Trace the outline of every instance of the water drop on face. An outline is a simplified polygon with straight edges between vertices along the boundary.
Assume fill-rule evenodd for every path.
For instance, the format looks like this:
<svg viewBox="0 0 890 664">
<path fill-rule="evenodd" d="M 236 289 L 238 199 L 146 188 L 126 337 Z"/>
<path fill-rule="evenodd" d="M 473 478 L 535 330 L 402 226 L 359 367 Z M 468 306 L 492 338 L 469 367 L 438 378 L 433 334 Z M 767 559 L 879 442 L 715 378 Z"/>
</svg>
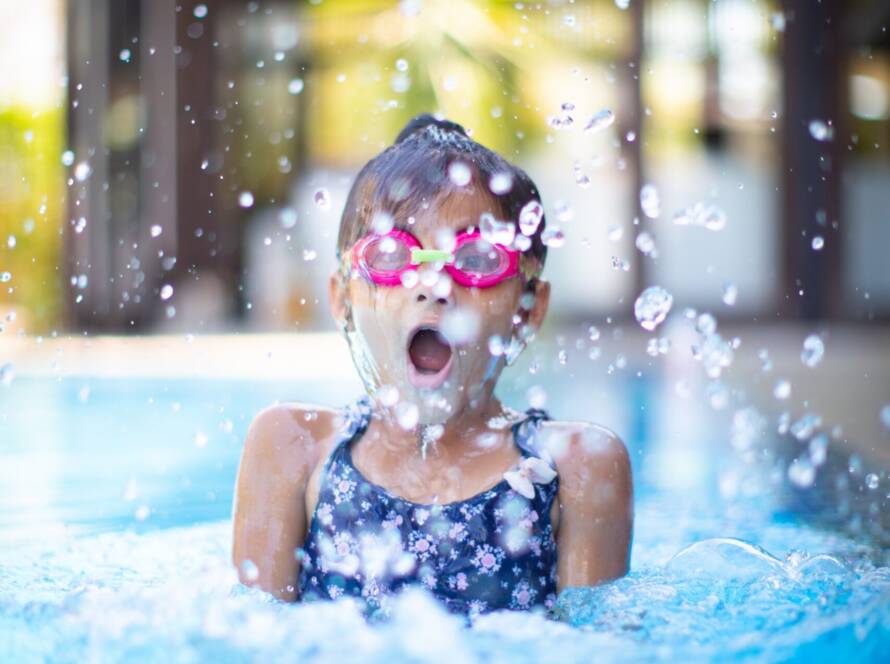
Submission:
<svg viewBox="0 0 890 664">
<path fill-rule="evenodd" d="M 513 183 L 513 176 L 508 172 L 501 172 L 493 175 L 490 180 L 489 184 L 489 188 L 491 192 L 497 195 L 507 194 L 512 189 Z"/>
<path fill-rule="evenodd" d="M 381 404 L 387 407 L 392 407 L 399 401 L 399 391 L 395 386 L 389 385 L 381 385 L 377 391 L 377 396 Z"/>
<path fill-rule="evenodd" d="M 329 192 L 326 188 L 320 188 L 315 191 L 313 199 L 317 207 L 322 210 L 325 211 L 329 210 L 331 206 L 331 200 Z"/>
<path fill-rule="evenodd" d="M 172 286 L 168 284 L 162 286 L 160 292 L 160 296 L 162 300 L 168 300 L 173 294 L 174 290 Z"/>
<path fill-rule="evenodd" d="M 253 206 L 254 202 L 254 198 L 253 194 L 249 191 L 244 191 L 240 193 L 238 198 L 239 206 L 243 208 L 249 208 Z"/>
<path fill-rule="evenodd" d="M 532 200 L 525 204 L 519 214 L 519 223 L 521 232 L 527 236 L 532 236 L 537 231 L 544 214 L 544 209 L 540 202 L 536 200 Z"/>
<path fill-rule="evenodd" d="M 288 92 L 292 95 L 297 95 L 301 93 L 304 88 L 304 81 L 300 78 L 295 78 L 290 80 L 288 84 Z"/>
<path fill-rule="evenodd" d="M 469 166 L 465 163 L 461 161 L 453 161 L 448 168 L 448 175 L 450 180 L 457 186 L 465 186 L 471 182 L 471 171 Z"/>
<path fill-rule="evenodd" d="M 476 339 L 479 329 L 480 322 L 478 314 L 471 309 L 465 308 L 455 308 L 447 310 L 441 320 L 441 333 L 452 345 L 462 345 L 470 342 Z"/>
<path fill-rule="evenodd" d="M 809 127 L 809 131 L 812 137 L 818 141 L 823 142 L 831 140 L 833 136 L 833 128 L 823 121 L 818 119 L 810 120 Z"/>
<path fill-rule="evenodd" d="M 257 580 L 259 576 L 259 572 L 258 568 L 254 562 L 248 559 L 246 559 L 240 563 L 240 569 L 243 576 L 247 581 L 252 582 Z"/>
<path fill-rule="evenodd" d="M 592 116 L 584 128 L 584 132 L 596 132 L 609 127 L 614 123 L 615 117 L 614 113 L 609 109 L 602 109 Z"/>
<path fill-rule="evenodd" d="M 499 244 L 505 246 L 510 246 L 515 237 L 515 227 L 513 223 L 507 221 L 501 222 L 489 213 L 483 213 L 480 217 L 480 232 L 483 238 L 488 242 L 492 244 Z"/>
<path fill-rule="evenodd" d="M 519 234 L 515 236 L 513 246 L 517 251 L 524 252 L 531 248 L 532 243 L 531 238 L 523 234 Z"/>
<path fill-rule="evenodd" d="M 410 402 L 402 401 L 396 407 L 396 417 L 399 424 L 404 430 L 412 430 L 417 424 L 419 417 L 419 411 L 417 406 Z"/>
<path fill-rule="evenodd" d="M 658 192 L 654 185 L 648 184 L 642 187 L 640 191 L 640 203 L 643 213 L 650 218 L 657 218 L 660 214 L 660 200 Z"/>
<path fill-rule="evenodd" d="M 163 230 L 161 226 L 156 224 L 151 226 L 150 231 L 151 237 L 157 237 L 161 235 Z"/>
<path fill-rule="evenodd" d="M 402 284 L 405 288 L 412 288 L 418 284 L 419 280 L 419 276 L 417 270 L 406 270 L 400 274 L 400 280 Z"/>
<path fill-rule="evenodd" d="M 811 245 L 813 250 L 820 251 L 824 246 L 824 237 L 820 236 L 813 237 Z"/>
<path fill-rule="evenodd" d="M 801 353 L 801 360 L 807 367 L 816 367 L 821 361 L 824 354 L 824 344 L 822 340 L 818 335 L 812 334 L 807 337 L 804 341 Z"/>
<path fill-rule="evenodd" d="M 389 213 L 382 211 L 376 211 L 372 218 L 372 227 L 375 234 L 384 235 L 390 232 L 394 226 L 394 222 L 393 218 Z"/>
<path fill-rule="evenodd" d="M 634 307 L 634 313 L 637 320 L 644 329 L 652 332 L 665 318 L 673 305 L 673 298 L 667 291 L 659 286 L 652 286 L 645 289 L 636 299 Z"/>
</svg>

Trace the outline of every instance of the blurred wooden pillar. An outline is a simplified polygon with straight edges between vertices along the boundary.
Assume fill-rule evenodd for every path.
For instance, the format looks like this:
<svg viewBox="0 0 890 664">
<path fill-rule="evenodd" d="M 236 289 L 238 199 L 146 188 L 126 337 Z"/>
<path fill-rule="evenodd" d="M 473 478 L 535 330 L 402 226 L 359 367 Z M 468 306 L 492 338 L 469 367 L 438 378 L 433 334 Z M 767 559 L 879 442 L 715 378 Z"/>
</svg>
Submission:
<svg viewBox="0 0 890 664">
<path fill-rule="evenodd" d="M 784 317 L 811 320 L 841 316 L 842 256 L 841 186 L 844 146 L 848 143 L 845 128 L 845 50 L 843 46 L 843 0 L 785 0 L 783 4 L 786 23 L 783 41 L 784 106 L 782 199 L 783 203 L 784 281 Z M 820 131 L 811 131 L 812 121 L 825 123 L 833 133 L 833 139 L 821 141 L 815 137 Z M 815 236 L 824 237 L 824 248 L 813 250 L 812 241 Z"/>
</svg>

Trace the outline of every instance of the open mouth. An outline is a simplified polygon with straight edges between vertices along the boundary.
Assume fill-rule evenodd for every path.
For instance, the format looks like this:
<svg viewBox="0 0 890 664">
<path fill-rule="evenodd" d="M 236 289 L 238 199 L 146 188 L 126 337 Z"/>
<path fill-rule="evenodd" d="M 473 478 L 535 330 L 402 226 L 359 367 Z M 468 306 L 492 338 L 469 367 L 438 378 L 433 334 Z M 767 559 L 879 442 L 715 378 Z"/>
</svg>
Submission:
<svg viewBox="0 0 890 664">
<path fill-rule="evenodd" d="M 434 327 L 420 327 L 411 335 L 408 345 L 409 370 L 411 382 L 417 387 L 438 387 L 446 378 L 451 365 L 453 354 L 451 346 Z"/>
</svg>

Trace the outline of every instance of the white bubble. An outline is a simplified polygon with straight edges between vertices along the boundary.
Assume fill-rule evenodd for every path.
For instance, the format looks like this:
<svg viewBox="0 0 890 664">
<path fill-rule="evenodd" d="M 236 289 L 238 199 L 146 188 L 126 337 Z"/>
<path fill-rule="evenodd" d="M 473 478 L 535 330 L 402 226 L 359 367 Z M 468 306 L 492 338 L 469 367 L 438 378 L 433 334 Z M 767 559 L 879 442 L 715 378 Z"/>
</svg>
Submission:
<svg viewBox="0 0 890 664">
<path fill-rule="evenodd" d="M 312 249 L 303 249 L 302 254 L 303 261 L 310 262 L 317 258 L 317 252 Z"/>
<path fill-rule="evenodd" d="M 119 59 L 123 62 L 127 63 L 131 61 L 132 54 L 130 50 L 124 47 L 119 53 Z"/>
<path fill-rule="evenodd" d="M 243 576 L 247 581 L 252 582 L 257 580 L 259 576 L 259 570 L 256 564 L 251 559 L 244 559 L 239 566 Z"/>
<path fill-rule="evenodd" d="M 67 167 L 67 166 L 71 166 L 74 162 L 75 157 L 74 152 L 70 150 L 67 150 L 62 153 L 61 160 L 62 164 Z"/>
<path fill-rule="evenodd" d="M 560 228 L 555 226 L 549 226 L 541 233 L 541 241 L 547 246 L 551 248 L 557 248 L 563 246 L 565 239 L 564 234 Z"/>
<path fill-rule="evenodd" d="M 81 182 L 86 180 L 92 173 L 92 169 L 89 163 L 84 161 L 77 164 L 74 169 L 74 173 L 75 179 Z"/>
<path fill-rule="evenodd" d="M 865 478 L 865 484 L 870 490 L 874 490 L 878 488 L 879 484 L 879 478 L 877 474 L 873 473 L 868 473 Z"/>
<path fill-rule="evenodd" d="M 327 189 L 323 187 L 316 190 L 314 194 L 313 199 L 317 207 L 322 210 L 325 211 L 329 210 L 331 206 L 331 198 Z"/>
<path fill-rule="evenodd" d="M 407 60 L 403 58 L 399 58 L 396 62 L 396 67 L 398 71 L 404 72 L 408 70 L 409 64 Z"/>
<path fill-rule="evenodd" d="M 592 116 L 584 128 L 584 132 L 594 132 L 599 131 L 608 127 L 614 123 L 615 117 L 614 113 L 609 109 L 602 109 Z"/>
<path fill-rule="evenodd" d="M 147 519 L 150 515 L 151 511 L 150 507 L 146 505 L 140 505 L 136 510 L 134 514 L 135 519 L 139 521 L 143 521 Z"/>
<path fill-rule="evenodd" d="M 888 429 L 890 429 L 890 402 L 882 407 L 879 414 L 882 424 Z"/>
<path fill-rule="evenodd" d="M 791 383 L 787 380 L 780 380 L 775 383 L 773 393 L 775 398 L 781 400 L 787 399 L 791 393 Z"/>
<path fill-rule="evenodd" d="M 625 10 L 629 8 L 631 0 L 613 0 L 616 7 L 622 10 Z"/>
<path fill-rule="evenodd" d="M 194 438 L 194 443 L 196 447 L 201 448 L 206 447 L 208 440 L 207 434 L 202 431 L 196 431 Z"/>
<path fill-rule="evenodd" d="M 812 119 L 809 124 L 809 132 L 813 138 L 821 142 L 830 141 L 833 137 L 833 128 L 823 120 L 817 119 Z"/>
<path fill-rule="evenodd" d="M 601 334 L 599 330 L 596 326 L 590 326 L 588 329 L 588 336 L 591 341 L 596 341 L 600 338 Z"/>
<path fill-rule="evenodd" d="M 532 244 L 531 238 L 521 233 L 515 236 L 513 246 L 517 251 L 524 252 L 531 248 Z"/>
<path fill-rule="evenodd" d="M 480 216 L 480 232 L 483 238 L 488 242 L 492 244 L 499 244 L 505 246 L 510 246 L 514 239 L 515 235 L 515 227 L 513 223 L 506 221 L 503 222 L 498 220 L 492 215 L 486 212 Z"/>
<path fill-rule="evenodd" d="M 395 386 L 389 385 L 381 385 L 376 392 L 381 404 L 387 407 L 395 406 L 399 399 L 399 391 Z"/>
<path fill-rule="evenodd" d="M 465 308 L 454 308 L 446 312 L 442 318 L 441 331 L 443 336 L 453 345 L 461 345 L 475 340 L 479 330 L 480 323 L 478 314 L 473 310 Z"/>
<path fill-rule="evenodd" d="M 736 304 L 738 293 L 738 289 L 734 284 L 730 283 L 725 283 L 723 289 L 723 297 L 722 295 L 723 302 L 729 306 L 733 306 Z"/>
<path fill-rule="evenodd" d="M 642 254 L 655 257 L 656 249 L 654 238 L 647 232 L 643 231 L 636 236 L 635 245 L 636 247 Z"/>
<path fill-rule="evenodd" d="M 815 477 L 815 468 L 809 458 L 803 456 L 793 460 L 788 468 L 788 479 L 795 485 L 801 488 L 808 488 L 814 483 Z"/>
<path fill-rule="evenodd" d="M 821 236 L 815 236 L 812 240 L 811 245 L 813 250 L 820 251 L 824 246 L 824 238 Z"/>
<path fill-rule="evenodd" d="M 696 320 L 696 330 L 701 334 L 706 336 L 711 335 L 717 330 L 717 322 L 714 316 L 709 313 L 701 313 Z"/>
<path fill-rule="evenodd" d="M 650 184 L 645 184 L 640 191 L 640 203 L 643 213 L 650 218 L 657 218 L 660 214 L 660 199 L 658 191 L 654 185 Z"/>
<path fill-rule="evenodd" d="M 254 202 L 254 197 L 251 191 L 242 191 L 239 195 L 238 200 L 240 207 L 245 208 L 249 208 L 253 206 Z"/>
<path fill-rule="evenodd" d="M 10 386 L 15 376 L 15 370 L 12 363 L 8 362 L 0 366 L 0 384 L 6 387 Z"/>
<path fill-rule="evenodd" d="M 297 95 L 301 93 L 304 88 L 304 81 L 300 78 L 294 78 L 289 81 L 288 86 L 288 92 L 292 95 Z"/>
<path fill-rule="evenodd" d="M 372 218 L 372 227 L 375 233 L 380 235 L 384 235 L 390 232 L 394 225 L 394 221 L 392 215 L 384 211 L 376 211 Z"/>
<path fill-rule="evenodd" d="M 488 340 L 488 347 L 489 353 L 493 356 L 499 356 L 503 355 L 504 351 L 504 343 L 502 338 L 498 335 L 492 335 Z"/>
<path fill-rule="evenodd" d="M 164 284 L 160 290 L 160 296 L 162 300 L 168 300 L 173 294 L 174 290 L 172 286 L 168 284 Z"/>
<path fill-rule="evenodd" d="M 193 10 L 193 15 L 197 18 L 201 19 L 207 16 L 208 12 L 207 6 L 202 3 L 196 5 Z"/>
<path fill-rule="evenodd" d="M 519 224 L 521 232 L 527 236 L 533 236 L 539 226 L 544 214 L 544 209 L 541 203 L 536 200 L 532 200 L 524 205 L 519 215 Z"/>
<path fill-rule="evenodd" d="M 407 288 L 412 288 L 418 284 L 419 280 L 419 275 L 417 270 L 406 270 L 400 274 L 400 280 L 403 286 Z"/>
<path fill-rule="evenodd" d="M 804 341 L 801 353 L 801 361 L 806 365 L 810 367 L 815 367 L 821 362 L 825 350 L 823 340 L 817 335 L 811 333 Z"/>
<path fill-rule="evenodd" d="M 448 168 L 448 174 L 451 181 L 458 186 L 466 186 L 471 180 L 471 171 L 469 166 L 465 163 L 461 161 L 453 161 Z"/>
<path fill-rule="evenodd" d="M 7 238 L 7 243 L 6 243 L 8 248 L 15 248 L 17 243 L 17 240 L 14 234 L 10 234 Z"/>
<path fill-rule="evenodd" d="M 634 307 L 634 313 L 637 320 L 644 329 L 652 332 L 665 318 L 673 305 L 673 296 L 660 286 L 652 286 L 645 289 L 636 299 Z"/>
<path fill-rule="evenodd" d="M 543 408 L 547 400 L 547 393 L 540 385 L 534 385 L 527 389 L 526 394 L 529 404 L 532 408 Z"/>
<path fill-rule="evenodd" d="M 505 194 L 511 190 L 513 185 L 513 177 L 511 173 L 507 172 L 499 172 L 492 176 L 489 182 L 489 188 L 491 192 L 497 195 Z"/>
<path fill-rule="evenodd" d="M 296 225 L 298 218 L 298 214 L 297 210 L 291 207 L 284 207 L 279 213 L 279 221 L 282 227 L 286 229 L 292 228 Z"/>
<path fill-rule="evenodd" d="M 414 429 L 418 422 L 419 418 L 419 412 L 418 408 L 414 403 L 403 401 L 396 406 L 396 417 L 399 424 L 403 429 L 408 430 Z"/>
<path fill-rule="evenodd" d="M 150 227 L 150 231 L 151 237 L 157 237 L 161 235 L 163 230 L 161 226 L 157 224 L 155 224 Z"/>
</svg>

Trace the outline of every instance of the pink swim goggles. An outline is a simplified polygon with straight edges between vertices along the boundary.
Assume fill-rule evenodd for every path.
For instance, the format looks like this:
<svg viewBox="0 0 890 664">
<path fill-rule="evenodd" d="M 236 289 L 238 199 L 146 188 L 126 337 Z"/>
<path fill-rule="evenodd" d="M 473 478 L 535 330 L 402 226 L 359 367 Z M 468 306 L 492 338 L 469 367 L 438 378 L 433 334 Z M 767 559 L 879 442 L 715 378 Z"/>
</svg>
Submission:
<svg viewBox="0 0 890 664">
<path fill-rule="evenodd" d="M 461 286 L 481 288 L 491 287 L 519 273 L 519 250 L 486 241 L 477 229 L 471 232 L 463 231 L 456 236 L 454 248 L 452 252 L 435 249 L 424 249 L 419 241 L 407 231 L 395 228 L 384 234 L 369 234 L 355 244 L 352 251 L 352 266 L 368 280 L 377 285 L 392 286 L 402 284 L 402 274 L 409 270 L 415 270 L 423 262 L 440 262 L 453 281 Z"/>
</svg>

